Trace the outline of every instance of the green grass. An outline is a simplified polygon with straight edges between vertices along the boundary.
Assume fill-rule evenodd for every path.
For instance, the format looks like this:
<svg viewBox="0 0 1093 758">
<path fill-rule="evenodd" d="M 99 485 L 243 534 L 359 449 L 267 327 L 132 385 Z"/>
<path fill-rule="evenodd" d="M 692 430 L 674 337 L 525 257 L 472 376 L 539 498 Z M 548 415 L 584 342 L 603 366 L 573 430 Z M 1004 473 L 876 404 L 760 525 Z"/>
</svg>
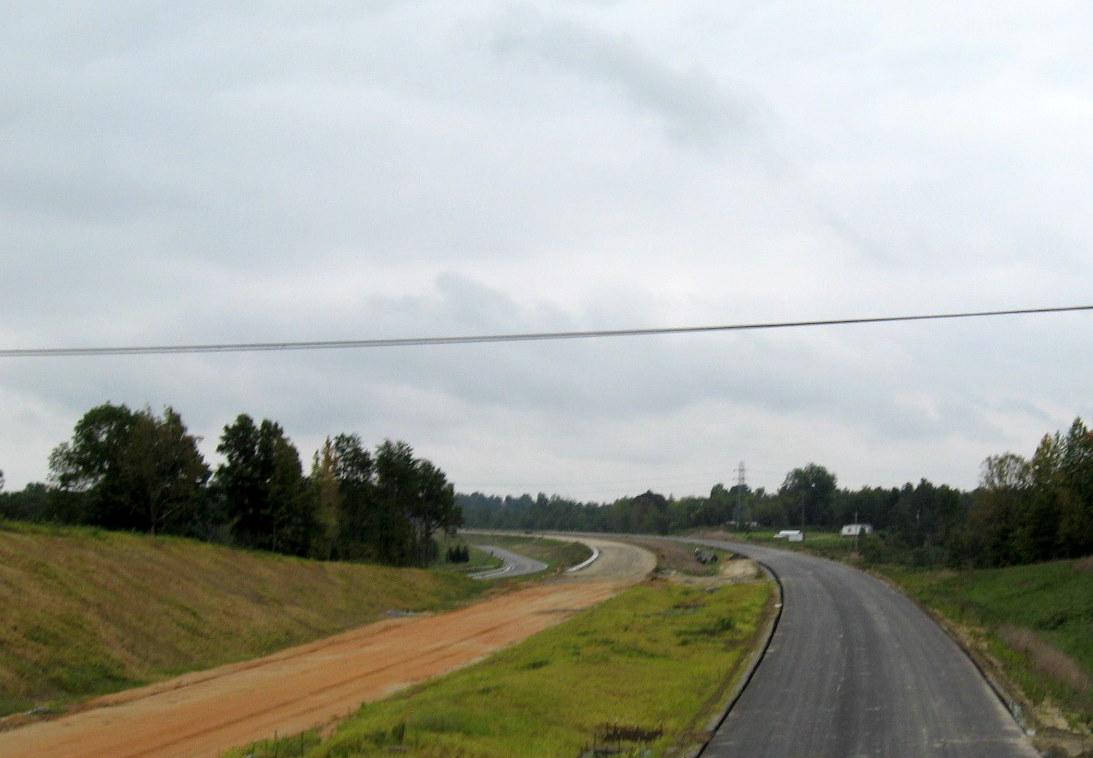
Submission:
<svg viewBox="0 0 1093 758">
<path fill-rule="evenodd" d="M 450 571 L 426 571 L 340 563 L 322 563 L 268 554 L 235 551 L 194 541 L 74 528 L 43 527 L 0 523 L 0 607 L 4 608 L 0 634 L 0 716 L 45 704 L 54 706 L 191 671 L 258 656 L 377 620 L 388 610 L 443 610 L 463 603 L 483 592 L 487 586 Z"/>
<path fill-rule="evenodd" d="M 770 611 L 771 587 L 764 583 L 744 583 L 712 589 L 661 582 L 638 586 L 479 664 L 363 707 L 323 743 L 301 753 L 308 758 L 343 758 L 397 754 L 418 757 L 464 756 L 478 758 L 576 758 L 595 744 L 642 751 L 647 757 L 673 755 L 703 740 L 706 722 L 723 703 L 728 685 L 741 674 L 742 664 L 754 646 L 763 614 Z M 264 752 L 252 746 L 227 754 L 236 757 L 254 753 L 256 758 L 273 758 L 274 746 L 268 742 Z"/>
<path fill-rule="evenodd" d="M 502 565 L 502 561 L 491 554 L 470 545 L 473 540 L 469 540 L 465 535 L 459 534 L 452 536 L 441 535 L 437 539 L 440 557 L 435 565 L 436 569 L 452 571 L 465 574 L 497 568 Z M 469 561 L 463 563 L 448 563 L 445 557 L 448 547 L 469 545 Z"/>
<path fill-rule="evenodd" d="M 1093 728 L 1093 624 L 1093 563 L 1087 559 L 985 570 L 965 571 L 916 570 L 903 567 L 888 566 L 876 567 L 911 595 L 969 633 L 972 641 L 1000 662 L 1006 675 L 1038 706 L 1055 705 L 1075 724 Z"/>
<path fill-rule="evenodd" d="M 754 531 L 749 534 L 731 532 L 731 539 L 739 541 L 818 555 L 835 560 L 844 560 L 850 557 L 856 547 L 854 538 L 841 536 L 839 532 L 828 532 L 812 530 L 805 530 L 805 540 L 801 542 L 790 542 L 784 539 L 773 539 L 777 531 L 767 530 L 765 531 Z"/>
</svg>

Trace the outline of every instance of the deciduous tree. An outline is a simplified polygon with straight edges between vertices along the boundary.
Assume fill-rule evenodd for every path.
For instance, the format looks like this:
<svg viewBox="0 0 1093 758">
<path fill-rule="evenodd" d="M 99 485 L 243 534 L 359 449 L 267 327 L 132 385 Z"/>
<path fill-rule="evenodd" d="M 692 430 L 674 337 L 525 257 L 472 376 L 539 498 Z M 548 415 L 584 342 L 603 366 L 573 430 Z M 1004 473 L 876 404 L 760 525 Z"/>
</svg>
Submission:
<svg viewBox="0 0 1093 758">
<path fill-rule="evenodd" d="M 89 410 L 75 426 L 72 440 L 56 447 L 50 457 L 51 478 L 60 491 L 61 508 L 72 520 L 120 529 L 135 529 L 150 532 L 190 533 L 201 516 L 204 486 L 209 476 L 209 470 L 197 448 L 198 438 L 189 434 L 179 414 L 168 406 L 159 418 L 149 408 L 135 413 L 124 405 L 105 404 Z"/>
<path fill-rule="evenodd" d="M 791 470 L 787 475 L 779 492 L 785 500 L 791 520 L 795 512 L 799 512 L 799 521 L 802 528 L 808 524 L 819 525 L 831 525 L 833 495 L 836 491 L 836 476 L 823 467 L 813 462 L 804 467 Z"/>
<path fill-rule="evenodd" d="M 1068 557 L 1078 557 L 1093 553 L 1093 435 L 1080 418 L 1073 422 L 1064 440 L 1060 466 L 1060 492 L 1061 506 L 1059 540 L 1061 552 Z"/>
<path fill-rule="evenodd" d="M 248 414 L 240 414 L 234 422 L 224 428 L 217 451 L 225 457 L 225 462 L 218 467 L 216 475 L 216 488 L 223 499 L 233 538 L 241 545 L 284 553 L 303 555 L 307 553 L 316 528 L 314 504 L 303 476 L 298 452 L 279 424 L 265 418 L 258 427 Z"/>
</svg>

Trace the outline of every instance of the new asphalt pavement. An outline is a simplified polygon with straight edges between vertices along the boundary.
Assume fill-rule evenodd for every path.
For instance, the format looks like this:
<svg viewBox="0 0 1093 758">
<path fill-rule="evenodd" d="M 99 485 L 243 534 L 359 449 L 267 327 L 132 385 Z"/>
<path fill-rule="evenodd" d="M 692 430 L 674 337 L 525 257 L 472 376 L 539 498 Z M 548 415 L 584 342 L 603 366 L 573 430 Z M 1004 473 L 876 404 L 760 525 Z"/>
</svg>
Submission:
<svg viewBox="0 0 1093 758">
<path fill-rule="evenodd" d="M 842 564 L 802 554 L 736 543 L 704 542 L 757 559 L 775 573 L 783 586 L 783 611 L 768 648 L 753 677 L 703 753 L 704 758 L 1032 758 L 1038 755 L 1006 708 L 964 652 L 916 605 L 880 580 Z"/>
<path fill-rule="evenodd" d="M 521 555 L 505 549 L 490 545 L 475 545 L 481 549 L 487 551 L 503 561 L 502 566 L 498 568 L 471 574 L 471 578 L 482 579 L 495 579 L 505 577 L 513 577 L 536 573 L 544 570 L 548 567 L 546 563 Z"/>
</svg>

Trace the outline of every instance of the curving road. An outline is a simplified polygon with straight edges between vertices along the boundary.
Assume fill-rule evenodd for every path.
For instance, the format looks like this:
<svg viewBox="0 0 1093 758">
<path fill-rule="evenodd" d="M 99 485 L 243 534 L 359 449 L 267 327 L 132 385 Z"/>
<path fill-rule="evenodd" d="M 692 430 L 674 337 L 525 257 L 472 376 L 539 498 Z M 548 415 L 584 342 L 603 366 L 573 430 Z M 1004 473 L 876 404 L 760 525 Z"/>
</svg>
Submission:
<svg viewBox="0 0 1093 758">
<path fill-rule="evenodd" d="M 545 535 L 557 539 L 578 541 L 593 549 L 596 560 L 582 564 L 579 570 L 567 572 L 565 578 L 571 581 L 616 580 L 621 578 L 632 583 L 637 578 L 646 578 L 656 570 L 657 564 L 656 556 L 648 550 L 631 544 L 626 544 L 601 537 L 591 537 L 587 535 L 565 534 Z"/>
<path fill-rule="evenodd" d="M 542 571 L 548 568 L 548 564 L 492 545 L 477 545 L 473 546 L 486 551 L 502 560 L 503 564 L 500 568 L 470 574 L 471 578 L 478 579 L 490 579 L 528 575 Z"/>
<path fill-rule="evenodd" d="M 759 561 L 775 572 L 784 588 L 783 613 L 766 652 L 753 677 L 703 753 L 704 758 L 743 756 L 750 758 L 1034 758 L 1038 755 L 965 653 L 918 607 L 884 582 L 845 565 L 806 555 L 745 544 L 691 541 L 741 553 Z"/>
</svg>

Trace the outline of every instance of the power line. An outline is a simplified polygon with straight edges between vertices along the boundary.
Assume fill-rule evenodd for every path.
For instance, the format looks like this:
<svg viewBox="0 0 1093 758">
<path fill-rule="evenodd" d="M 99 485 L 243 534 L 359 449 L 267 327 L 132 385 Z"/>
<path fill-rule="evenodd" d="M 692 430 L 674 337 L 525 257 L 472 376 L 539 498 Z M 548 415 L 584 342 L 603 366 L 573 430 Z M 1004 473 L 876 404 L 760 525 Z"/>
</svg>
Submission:
<svg viewBox="0 0 1093 758">
<path fill-rule="evenodd" d="M 603 338 L 783 329 L 824 326 L 838 326 L 934 320 L 961 319 L 1072 312 L 1093 310 L 1093 305 L 1025 309 L 819 320 L 637 329 L 547 332 L 461 336 L 317 341 L 297 341 L 115 347 L 88 347 L 0 349 L 0 358 L 64 357 L 288 351 L 409 347 Z"/>
</svg>

